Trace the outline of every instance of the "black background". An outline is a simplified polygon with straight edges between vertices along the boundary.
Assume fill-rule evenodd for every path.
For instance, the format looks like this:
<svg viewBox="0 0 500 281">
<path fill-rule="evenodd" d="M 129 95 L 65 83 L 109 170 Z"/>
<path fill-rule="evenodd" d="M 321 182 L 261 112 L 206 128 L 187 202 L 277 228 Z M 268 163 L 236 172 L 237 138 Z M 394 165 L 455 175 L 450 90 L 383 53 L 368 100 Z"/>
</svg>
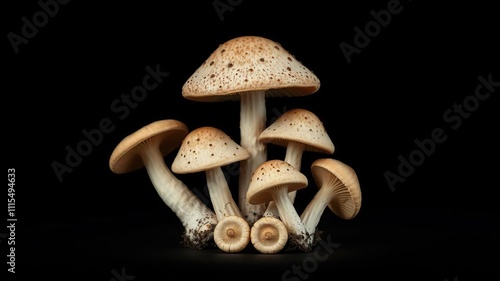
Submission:
<svg viewBox="0 0 500 281">
<path fill-rule="evenodd" d="M 499 275 L 496 263 L 499 237 L 497 191 L 498 159 L 498 86 L 462 119 L 462 123 L 448 122 L 442 114 L 467 100 L 472 107 L 479 76 L 500 82 L 499 63 L 498 14 L 492 4 L 468 1 L 441 4 L 431 1 L 400 1 L 401 10 L 348 63 L 339 45 L 343 42 L 354 46 L 355 27 L 363 28 L 374 18 L 369 12 L 384 10 L 391 1 L 272 1 L 220 1 L 232 5 L 230 10 L 218 13 L 211 1 L 140 1 L 123 1 L 112 4 L 74 0 L 59 6 L 59 11 L 15 52 L 9 38 L 11 32 L 22 36 L 23 16 L 30 20 L 41 8 L 36 1 L 9 3 L 3 9 L 4 45 L 3 74 L 5 168 L 16 169 L 16 275 L 8 273 L 5 259 L 9 251 L 6 235 L 1 236 L 2 271 L 15 281 L 30 278 L 85 280 L 122 280 L 176 280 L 177 276 L 250 280 L 319 280 L 491 280 Z M 205 124 L 221 128 L 235 139 L 239 139 L 239 103 L 203 103 L 186 100 L 181 95 L 181 86 L 219 44 L 240 35 L 259 35 L 278 42 L 321 79 L 321 89 L 309 97 L 267 99 L 268 119 L 291 108 L 304 108 L 316 113 L 323 122 L 337 149 L 333 155 L 303 154 L 303 172 L 310 178 L 308 167 L 318 157 L 334 157 L 350 165 L 358 174 L 363 194 L 363 204 L 358 217 L 345 222 L 327 210 L 321 219 L 322 237 L 339 245 L 324 261 L 313 260 L 313 253 L 284 252 L 274 255 L 257 254 L 251 247 L 240 253 L 227 255 L 215 248 L 198 251 L 186 249 L 179 245 L 182 229 L 178 220 L 157 195 L 144 170 L 122 175 L 113 174 L 108 167 L 109 155 L 121 139 L 148 123 L 162 119 L 178 119 L 192 129 Z M 52 167 L 54 161 L 65 165 L 66 146 L 74 148 L 86 138 L 81 131 L 96 129 L 104 118 L 110 118 L 114 127 L 78 164 L 59 181 Z M 418 149 L 414 141 L 428 139 L 436 128 L 441 128 L 447 136 L 404 181 L 396 183 L 392 191 L 384 176 L 387 171 L 398 174 L 399 155 L 406 159 Z M 142 83 L 147 65 L 170 74 L 135 107 L 121 119 L 111 108 L 111 103 Z M 297 194 L 296 208 L 300 213 L 317 189 L 313 185 Z M 179 176 L 185 183 L 204 194 L 204 175 Z M 295 266 L 310 267 L 306 275 L 282 275 Z M 284 158 L 284 148 L 269 147 L 269 158 Z M 237 175 L 233 173 L 228 178 L 231 188 L 236 189 Z M 164 158 L 170 166 L 174 154 Z"/>
</svg>

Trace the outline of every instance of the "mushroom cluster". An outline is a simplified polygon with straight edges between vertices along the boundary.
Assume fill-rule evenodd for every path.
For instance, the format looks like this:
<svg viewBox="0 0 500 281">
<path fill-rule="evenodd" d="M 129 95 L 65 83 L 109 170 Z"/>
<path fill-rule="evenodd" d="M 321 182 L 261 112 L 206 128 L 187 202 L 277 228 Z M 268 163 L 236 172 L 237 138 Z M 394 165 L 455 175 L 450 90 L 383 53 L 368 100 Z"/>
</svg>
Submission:
<svg viewBox="0 0 500 281">
<path fill-rule="evenodd" d="M 335 147 L 319 117 L 303 107 L 289 110 L 267 125 L 266 98 L 302 96 L 313 94 L 320 89 L 319 78 L 278 43 L 260 36 L 240 36 L 232 39 L 220 45 L 189 78 L 182 87 L 182 96 L 188 100 L 204 102 L 238 101 L 240 105 L 240 143 L 236 142 L 220 128 L 205 126 L 190 130 L 182 121 L 171 119 L 155 121 L 126 136 L 114 149 L 109 160 L 109 166 L 112 172 L 120 174 L 145 168 L 154 187 L 163 201 L 176 215 L 184 228 L 181 241 L 186 247 L 200 249 L 215 245 L 221 250 L 228 253 L 240 252 L 250 244 L 260 253 L 269 254 L 277 253 L 286 248 L 309 252 L 319 239 L 317 228 L 326 206 L 339 217 L 347 220 L 355 218 L 361 207 L 361 191 L 357 175 L 351 167 L 339 160 L 329 157 L 319 158 L 311 164 L 310 171 L 318 191 L 300 214 L 294 204 L 297 191 L 310 186 L 310 181 L 301 171 L 303 153 L 334 154 Z M 210 206 L 202 202 L 175 174 L 204 173 L 211 202 Z M 222 170 L 223 166 L 238 162 L 240 168 L 237 195 L 233 195 Z M 268 148 L 272 145 L 285 149 L 285 159 L 268 159 Z M 170 167 L 165 162 L 165 156 L 178 150 Z"/>
</svg>

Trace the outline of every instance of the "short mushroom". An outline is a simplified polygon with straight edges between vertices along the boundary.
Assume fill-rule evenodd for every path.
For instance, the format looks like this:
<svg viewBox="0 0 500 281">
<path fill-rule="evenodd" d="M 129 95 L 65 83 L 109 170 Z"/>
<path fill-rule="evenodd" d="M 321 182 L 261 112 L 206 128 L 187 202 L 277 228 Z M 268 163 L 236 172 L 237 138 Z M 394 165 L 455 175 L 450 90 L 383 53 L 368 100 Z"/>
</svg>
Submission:
<svg viewBox="0 0 500 281">
<path fill-rule="evenodd" d="M 135 171 L 145 167 L 151 181 L 158 194 L 163 201 L 176 215 L 184 227 L 183 242 L 185 246 L 200 249 L 206 247 L 209 240 L 213 238 L 213 232 L 218 221 L 215 213 L 198 198 L 184 183 L 174 176 L 166 164 L 164 158 L 168 154 L 180 146 L 182 140 L 188 133 L 188 127 L 183 123 L 173 119 L 166 119 L 150 123 L 124 138 L 114 149 L 109 160 L 109 166 L 112 172 L 119 174 Z"/>
<path fill-rule="evenodd" d="M 290 164 L 282 160 L 267 160 L 258 167 L 252 175 L 248 191 L 247 198 L 251 204 L 255 204 L 264 203 L 272 201 L 276 202 L 279 216 L 285 225 L 287 229 L 291 248 L 298 248 L 304 251 L 311 251 L 309 241 L 310 237 L 305 228 L 295 208 L 291 202 L 288 195 L 289 192 L 307 187 L 308 183 L 308 179 L 304 174 L 297 170 Z"/>
<path fill-rule="evenodd" d="M 268 159 L 266 145 L 258 140 L 260 134 L 266 127 L 266 113 L 265 98 L 283 96 L 306 96 L 314 93 L 320 88 L 320 82 L 316 75 L 306 67 L 278 43 L 266 38 L 258 36 L 240 36 L 221 44 L 189 78 L 182 87 L 182 96 L 190 100 L 208 102 L 216 102 L 228 100 L 240 100 L 240 145 L 249 151 L 250 157 L 240 163 L 239 196 L 239 206 L 244 216 L 251 226 L 264 212 L 267 204 L 250 204 L 246 198 L 250 177 L 255 168 Z"/>
<path fill-rule="evenodd" d="M 319 189 L 313 198 L 308 204 L 300 216 L 307 232 L 311 234 L 315 234 L 317 226 L 322 215 L 327 206 L 338 216 L 343 219 L 347 220 L 354 219 L 360 210 L 362 200 L 362 196 L 359 181 L 356 173 L 351 167 L 337 159 L 324 158 L 316 160 L 312 163 L 311 170 L 314 180 Z"/>
<path fill-rule="evenodd" d="M 180 174 L 204 172 L 206 176 L 208 190 L 212 205 L 215 212 L 220 223 L 224 218 L 231 216 L 243 217 L 237 204 L 234 200 L 227 182 L 221 167 L 233 163 L 249 158 L 249 152 L 238 144 L 224 132 L 217 128 L 209 126 L 203 126 L 192 131 L 186 135 L 172 164 L 172 172 Z M 224 229 L 216 233 L 224 233 Z M 214 240 L 219 238 L 214 236 Z"/>
<path fill-rule="evenodd" d="M 222 218 L 216 226 L 214 232 L 214 240 L 218 248 L 225 252 L 232 253 L 239 252 L 245 249 L 250 241 L 250 227 L 245 219 L 239 216 L 233 215 Z"/>
<path fill-rule="evenodd" d="M 283 249 L 288 241 L 288 231 L 284 223 L 280 219 L 273 217 L 262 217 L 253 224 L 250 231 L 250 236 L 252 244 L 256 250 L 262 253 L 267 254 L 272 254 L 277 253 Z"/>
<path fill-rule="evenodd" d="M 286 147 L 286 153 L 284 161 L 290 163 L 296 170 L 301 170 L 302 155 L 304 151 L 308 151 L 329 154 L 333 154 L 335 148 L 333 143 L 321 121 L 318 116 L 309 110 L 299 108 L 287 111 L 278 118 L 260 134 L 259 140 L 265 143 L 270 143 L 281 146 Z M 277 216 L 277 210 L 274 202 L 270 202 L 263 216 Z M 296 191 L 289 193 L 291 202 L 294 203 Z"/>
</svg>

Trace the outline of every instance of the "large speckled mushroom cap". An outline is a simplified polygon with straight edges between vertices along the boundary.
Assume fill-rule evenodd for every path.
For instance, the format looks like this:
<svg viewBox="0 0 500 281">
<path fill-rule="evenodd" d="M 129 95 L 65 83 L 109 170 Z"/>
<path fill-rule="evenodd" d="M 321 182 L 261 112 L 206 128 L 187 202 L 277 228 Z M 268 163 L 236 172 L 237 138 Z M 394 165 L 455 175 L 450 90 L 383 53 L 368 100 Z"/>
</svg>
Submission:
<svg viewBox="0 0 500 281">
<path fill-rule="evenodd" d="M 296 169 L 290 164 L 282 160 L 268 160 L 259 166 L 252 175 L 247 193 L 247 197 L 250 203 L 253 204 L 265 203 L 273 200 L 270 191 L 275 187 L 283 185 L 287 186 L 289 192 L 305 188 L 308 184 L 308 180 L 306 176 Z"/>
<path fill-rule="evenodd" d="M 354 218 L 360 210 L 362 199 L 361 191 L 359 181 L 356 173 L 352 168 L 339 160 L 328 158 L 315 160 L 311 166 L 312 175 L 317 186 L 320 188 L 324 185 L 328 185 L 334 187 L 335 195 L 328 206 L 337 216 L 346 220 Z"/>
<path fill-rule="evenodd" d="M 209 126 L 204 126 L 191 131 L 184 139 L 172 164 L 172 171 L 179 174 L 192 173 L 204 171 L 212 168 L 219 167 L 232 163 L 246 159 L 250 156 L 249 152 L 238 144 L 220 129 Z"/>
<path fill-rule="evenodd" d="M 335 148 L 333 143 L 321 121 L 315 114 L 310 111 L 303 109 L 294 109 L 286 112 L 277 119 L 260 134 L 259 140 L 265 142 L 286 147 L 289 141 L 293 141 L 305 144 L 304 150 L 332 154 Z"/>
<path fill-rule="evenodd" d="M 137 170 L 144 167 L 141 154 L 143 149 L 148 146 L 148 142 L 153 143 L 158 142 L 159 146 L 160 152 L 165 156 L 180 146 L 182 140 L 188 133 L 188 127 L 182 122 L 172 119 L 166 119 L 153 122 L 143 127 L 131 134 L 127 136 L 116 146 L 111 155 L 109 161 L 109 166 L 112 171 L 117 174 L 121 174 Z"/>
<path fill-rule="evenodd" d="M 208 58 L 188 79 L 182 87 L 182 96 L 190 100 L 212 102 L 224 100 L 237 100 L 241 92 L 256 91 L 266 91 L 266 96 L 305 96 L 316 92 L 320 86 L 320 82 L 317 76 L 286 50 L 277 42 L 258 36 L 241 36 L 230 40 L 220 45 Z"/>
</svg>

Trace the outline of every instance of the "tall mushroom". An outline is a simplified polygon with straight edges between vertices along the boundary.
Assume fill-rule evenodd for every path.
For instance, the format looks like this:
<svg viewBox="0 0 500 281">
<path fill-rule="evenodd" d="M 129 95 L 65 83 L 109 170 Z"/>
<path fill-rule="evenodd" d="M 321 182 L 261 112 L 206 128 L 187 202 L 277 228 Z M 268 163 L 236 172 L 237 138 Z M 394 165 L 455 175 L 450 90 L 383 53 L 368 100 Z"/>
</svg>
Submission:
<svg viewBox="0 0 500 281">
<path fill-rule="evenodd" d="M 215 102 L 231 100 L 240 102 L 240 145 L 250 152 L 250 157 L 240 163 L 239 188 L 238 204 L 246 220 L 252 225 L 265 212 L 266 204 L 250 204 L 246 197 L 251 174 L 260 164 L 267 160 L 267 154 L 266 145 L 258 140 L 260 133 L 265 129 L 267 120 L 265 97 L 292 96 L 306 96 L 314 93 L 320 88 L 320 82 L 317 76 L 287 51 L 278 43 L 266 38 L 258 36 L 240 36 L 227 41 L 219 46 L 187 80 L 182 88 L 182 96 L 190 100 L 208 102 Z"/>
<path fill-rule="evenodd" d="M 361 207 L 362 197 L 359 181 L 356 173 L 350 166 L 336 159 L 324 158 L 313 162 L 311 166 L 311 171 L 315 182 L 319 189 L 313 198 L 308 204 L 300 216 L 307 232 L 311 234 L 315 234 L 317 226 L 322 215 L 327 206 L 338 216 L 343 219 L 348 220 L 353 219 L 358 213 Z"/>
<path fill-rule="evenodd" d="M 308 180 L 306 176 L 296 169 L 290 164 L 282 160 L 268 160 L 263 163 L 253 172 L 249 186 L 247 197 L 251 204 L 255 204 L 264 203 L 272 201 L 276 203 L 280 218 L 285 225 L 288 231 L 289 241 L 292 248 L 296 247 L 304 251 L 310 251 L 310 236 L 307 232 L 295 208 L 289 198 L 288 193 L 292 191 L 304 188 L 308 185 Z"/>
<path fill-rule="evenodd" d="M 218 236 L 213 238 L 217 241 L 226 241 L 233 243 L 236 239 L 235 235 L 248 243 L 249 241 L 249 230 L 241 229 L 241 224 L 234 223 L 222 224 L 222 220 L 229 217 L 233 221 L 235 216 L 241 218 L 248 227 L 248 223 L 243 218 L 240 210 L 237 204 L 234 200 L 227 182 L 221 167 L 226 165 L 244 160 L 249 157 L 249 152 L 234 141 L 224 132 L 217 128 L 209 126 L 202 126 L 188 133 L 183 140 L 181 145 L 171 167 L 174 173 L 183 174 L 189 173 L 204 172 L 206 176 L 207 185 L 213 208 L 219 222 L 216 228 L 224 226 L 231 227 L 221 232 L 218 228 L 214 233 L 214 235 L 222 234 L 231 236 L 233 238 L 220 240 Z M 235 249 L 228 246 L 221 246 L 222 250 L 228 249 L 232 251 Z M 236 231 L 234 228 L 240 228 Z"/>
<path fill-rule="evenodd" d="M 215 213 L 198 198 L 184 183 L 174 176 L 164 161 L 164 157 L 180 146 L 183 138 L 188 134 L 188 127 L 183 123 L 173 119 L 166 119 L 150 123 L 124 138 L 114 149 L 109 160 L 109 166 L 112 172 L 119 174 L 135 171 L 145 167 L 151 181 L 158 194 L 163 201 L 176 215 L 184 227 L 183 242 L 185 246 L 200 249 L 206 247 L 209 240 L 213 238 L 213 232 L 218 221 Z"/>
<path fill-rule="evenodd" d="M 286 147 L 286 153 L 284 161 L 290 163 L 296 170 L 301 170 L 302 155 L 304 151 L 308 151 L 329 154 L 333 154 L 335 148 L 333 143 L 321 121 L 318 116 L 309 110 L 299 108 L 287 111 L 278 118 L 260 134 L 259 140 L 265 143 L 270 143 L 281 146 Z M 277 217 L 278 213 L 276 207 L 275 202 L 270 202 L 263 216 L 270 216 Z M 293 203 L 296 195 L 296 190 L 289 193 L 291 202 Z"/>
</svg>

